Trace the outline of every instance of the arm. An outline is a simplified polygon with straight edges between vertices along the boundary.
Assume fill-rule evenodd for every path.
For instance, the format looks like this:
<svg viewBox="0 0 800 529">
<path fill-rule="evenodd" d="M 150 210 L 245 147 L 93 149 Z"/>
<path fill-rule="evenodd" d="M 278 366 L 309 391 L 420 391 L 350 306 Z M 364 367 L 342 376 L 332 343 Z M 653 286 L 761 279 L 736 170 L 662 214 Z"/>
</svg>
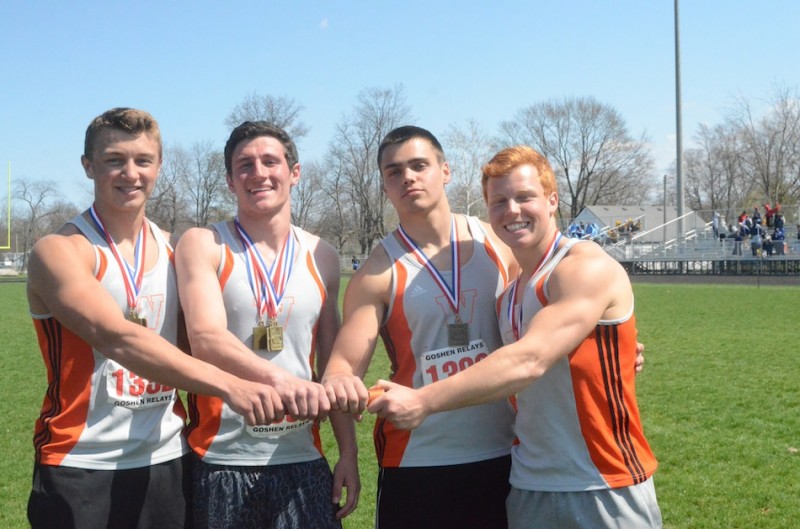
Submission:
<svg viewBox="0 0 800 529">
<path fill-rule="evenodd" d="M 333 494 L 332 502 L 338 506 L 342 498 L 342 490 L 347 489 L 346 502 L 337 510 L 336 517 L 342 519 L 351 513 L 357 506 L 361 487 L 358 469 L 358 448 L 356 439 L 354 419 L 350 414 L 335 412 L 329 416 L 338 447 L 339 459 L 334 468 Z M 339 327 L 338 298 L 340 278 L 338 255 L 333 247 L 322 241 L 318 241 L 314 254 L 325 284 L 327 293 L 326 300 L 321 312 L 316 335 L 318 372 L 325 372 Z"/>
<path fill-rule="evenodd" d="M 214 231 L 208 228 L 194 228 L 187 231 L 181 238 L 175 253 L 180 298 L 185 316 L 188 335 L 193 355 L 241 378 L 270 385 L 278 392 L 286 412 L 297 419 L 311 419 L 327 414 L 330 407 L 320 384 L 298 378 L 257 355 L 237 337 L 227 330 L 227 318 L 217 272 L 220 261 L 221 246 Z"/>
<path fill-rule="evenodd" d="M 629 281 L 623 269 L 595 245 L 580 245 L 573 248 L 551 275 L 549 285 L 550 303 L 534 316 L 526 332 L 520 339 L 497 350 L 486 358 L 460 373 L 415 391 L 387 382 L 379 383 L 388 391 L 369 406 L 369 411 L 387 417 L 398 427 L 413 428 L 418 426 L 429 414 L 491 401 L 517 393 L 535 381 L 560 359 L 569 355 L 591 331 L 600 319 L 612 319 L 621 317 L 632 307 L 633 299 Z"/>
<path fill-rule="evenodd" d="M 142 377 L 185 390 L 215 396 L 222 398 L 251 424 L 271 423 L 280 411 L 280 402 L 272 389 L 252 384 L 246 384 L 214 367 L 185 354 L 160 336 L 145 328 L 127 320 L 112 297 L 94 276 L 93 270 L 95 257 L 91 246 L 82 235 L 67 230 L 63 233 L 45 237 L 34 246 L 29 263 L 28 298 L 32 312 L 44 314 L 48 313 L 105 356 L 119 363 Z"/>
<path fill-rule="evenodd" d="M 362 267 L 354 274 L 346 290 L 344 302 L 344 321 L 334 344 L 330 359 L 322 379 L 333 408 L 359 415 L 367 406 L 368 393 L 362 379 L 368 368 L 378 336 L 380 326 L 385 314 L 391 285 L 391 266 L 388 257 L 382 247 L 377 247 Z"/>
</svg>

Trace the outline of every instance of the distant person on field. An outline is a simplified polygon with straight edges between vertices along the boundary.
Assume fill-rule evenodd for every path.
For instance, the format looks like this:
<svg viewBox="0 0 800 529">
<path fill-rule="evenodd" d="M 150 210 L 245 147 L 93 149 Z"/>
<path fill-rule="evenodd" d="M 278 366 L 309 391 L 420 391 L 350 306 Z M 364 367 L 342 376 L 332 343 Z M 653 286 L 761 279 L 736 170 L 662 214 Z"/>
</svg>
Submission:
<svg viewBox="0 0 800 529">
<path fill-rule="evenodd" d="M 201 228 L 192 228 L 183 235 L 176 251 L 179 288 L 193 354 L 241 377 L 270 384 L 298 397 L 297 406 L 287 407 L 285 419 L 266 426 L 251 427 L 216 397 L 192 396 L 187 440 L 194 452 L 194 521 L 196 529 L 217 528 L 335 529 L 356 506 L 360 490 L 354 422 L 351 416 L 337 412 L 329 415 L 341 455 L 333 473 L 321 450 L 319 418 L 327 417 L 331 405 L 315 374 L 324 370 L 339 325 L 338 300 L 340 269 L 339 255 L 329 243 L 291 224 L 291 189 L 302 176 L 295 143 L 284 130 L 268 123 L 247 121 L 232 130 L 224 150 L 227 186 L 237 200 L 236 217 Z M 346 502 L 342 497 L 342 488 L 347 490 Z"/>
<path fill-rule="evenodd" d="M 181 528 L 190 525 L 190 477 L 186 444 L 182 436 L 185 413 L 174 387 L 218 397 L 248 424 L 267 424 L 284 416 L 278 392 L 268 386 L 242 380 L 182 352 L 175 346 L 181 333 L 170 236 L 145 218 L 145 205 L 155 185 L 162 163 L 162 145 L 158 125 L 150 114 L 136 109 L 114 108 L 95 118 L 87 128 L 82 166 L 94 185 L 94 204 L 55 233 L 36 242 L 29 261 L 28 300 L 48 376 L 48 387 L 34 433 L 35 461 L 27 516 L 33 528 Z"/>
<path fill-rule="evenodd" d="M 493 230 L 512 250 L 523 272 L 498 298 L 497 309 L 504 345 L 468 368 L 417 389 L 382 380 L 378 385 L 386 391 L 367 408 L 401 429 L 421 428 L 440 414 L 516 395 L 518 407 L 515 429 L 519 442 L 512 450 L 511 490 L 507 502 L 509 528 L 661 528 L 662 522 L 652 478 L 658 464 L 643 433 L 635 392 L 636 332 L 632 286 L 624 269 L 598 246 L 590 242 L 562 238 L 554 219 L 559 206 L 555 178 L 548 160 L 529 147 L 519 146 L 501 150 L 483 169 L 484 193 Z"/>
</svg>

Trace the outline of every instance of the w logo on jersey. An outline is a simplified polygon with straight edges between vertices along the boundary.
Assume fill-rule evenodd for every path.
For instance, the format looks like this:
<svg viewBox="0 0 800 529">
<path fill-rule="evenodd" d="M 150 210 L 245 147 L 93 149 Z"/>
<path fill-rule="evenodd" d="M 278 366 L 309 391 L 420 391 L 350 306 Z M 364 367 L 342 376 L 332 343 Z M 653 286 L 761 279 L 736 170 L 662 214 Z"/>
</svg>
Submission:
<svg viewBox="0 0 800 529">
<path fill-rule="evenodd" d="M 461 322 L 468 324 L 473 323 L 475 304 L 475 300 L 477 297 L 477 292 L 474 288 L 470 290 L 461 290 L 459 297 L 459 303 L 458 314 Z M 445 315 L 450 315 L 452 312 L 450 302 L 445 295 L 440 295 L 435 298 L 436 302 L 440 307 Z"/>
</svg>

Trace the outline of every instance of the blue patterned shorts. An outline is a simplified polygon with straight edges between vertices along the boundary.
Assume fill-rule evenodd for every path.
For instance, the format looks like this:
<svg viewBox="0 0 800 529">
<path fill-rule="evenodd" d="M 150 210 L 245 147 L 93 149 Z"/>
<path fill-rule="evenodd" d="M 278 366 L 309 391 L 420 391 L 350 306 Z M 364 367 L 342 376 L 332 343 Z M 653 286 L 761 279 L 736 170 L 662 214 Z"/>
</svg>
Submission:
<svg viewBox="0 0 800 529">
<path fill-rule="evenodd" d="M 233 466 L 208 464 L 196 459 L 193 469 L 194 484 L 193 505 L 195 529 L 249 528 L 296 529 L 341 529 L 341 522 L 334 517 L 338 507 L 332 501 L 333 476 L 326 460 L 321 458 L 314 461 L 270 466 Z"/>
</svg>

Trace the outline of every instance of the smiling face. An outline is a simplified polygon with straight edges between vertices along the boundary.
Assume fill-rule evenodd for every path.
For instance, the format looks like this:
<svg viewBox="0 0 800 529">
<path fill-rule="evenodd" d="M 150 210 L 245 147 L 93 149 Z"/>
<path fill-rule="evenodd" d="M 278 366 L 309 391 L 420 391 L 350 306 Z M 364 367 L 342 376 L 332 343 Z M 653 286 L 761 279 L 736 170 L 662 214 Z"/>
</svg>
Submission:
<svg viewBox="0 0 800 529">
<path fill-rule="evenodd" d="M 160 146 L 159 142 L 146 133 L 134 134 L 111 128 L 104 128 L 97 134 L 91 152 L 82 156 L 81 161 L 87 176 L 94 181 L 95 193 L 95 202 L 103 207 L 113 209 L 134 209 L 143 208 L 155 185 L 161 167 Z"/>
<path fill-rule="evenodd" d="M 284 147 L 279 140 L 270 136 L 261 136 L 250 139 L 243 140 L 236 145 L 231 157 L 231 171 L 227 177 L 228 187 L 236 195 L 240 214 L 246 212 L 276 211 L 289 207 L 291 187 L 296 184 L 300 176 L 300 164 L 295 164 L 291 169 L 287 162 Z"/>
<path fill-rule="evenodd" d="M 522 165 L 513 169 L 506 175 L 489 178 L 486 183 L 487 203 L 491 225 L 503 242 L 513 249 L 518 248 L 535 248 L 540 245 L 549 243 L 556 228 L 555 215 L 558 205 L 558 199 L 556 191 L 546 192 L 542 185 L 536 168 L 532 165 Z"/>
<path fill-rule="evenodd" d="M 380 167 L 385 193 L 402 218 L 403 213 L 428 210 L 439 204 L 446 198 L 444 186 L 450 179 L 450 171 L 448 163 L 442 160 L 431 143 L 424 139 L 416 137 L 402 143 L 386 147 L 381 156 Z"/>
</svg>

